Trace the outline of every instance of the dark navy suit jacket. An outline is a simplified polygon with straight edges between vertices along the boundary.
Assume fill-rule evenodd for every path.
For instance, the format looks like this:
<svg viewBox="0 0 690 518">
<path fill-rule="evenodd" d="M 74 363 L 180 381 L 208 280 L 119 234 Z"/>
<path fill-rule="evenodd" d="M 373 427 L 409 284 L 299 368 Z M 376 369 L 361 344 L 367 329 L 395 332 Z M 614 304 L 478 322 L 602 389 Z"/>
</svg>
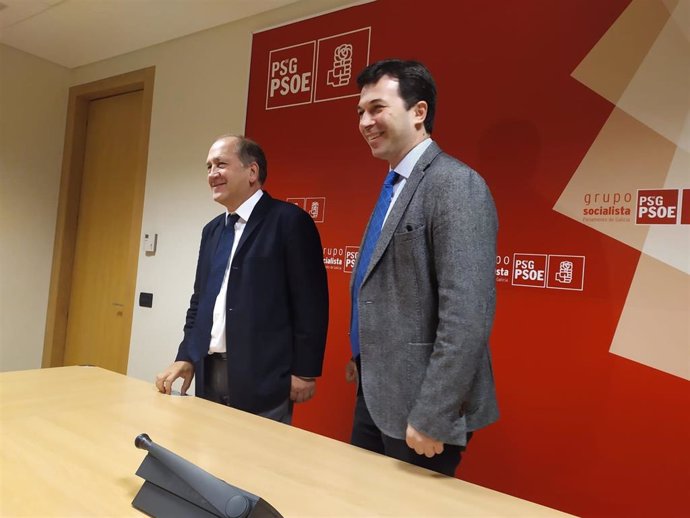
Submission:
<svg viewBox="0 0 690 518">
<path fill-rule="evenodd" d="M 291 375 L 313 377 L 321 375 L 328 321 L 328 293 L 321 241 L 313 219 L 298 206 L 274 199 L 264 192 L 251 214 L 234 255 L 228 280 L 226 326 L 230 406 L 256 414 L 276 407 L 290 396 Z M 204 361 L 210 342 L 210 329 L 200 329 L 194 324 L 198 303 L 205 289 L 213 255 L 224 224 L 225 215 L 221 214 L 203 228 L 193 294 L 187 314 L 183 340 L 180 344 L 176 360 L 191 361 L 195 366 L 195 394 L 204 398 Z"/>
</svg>

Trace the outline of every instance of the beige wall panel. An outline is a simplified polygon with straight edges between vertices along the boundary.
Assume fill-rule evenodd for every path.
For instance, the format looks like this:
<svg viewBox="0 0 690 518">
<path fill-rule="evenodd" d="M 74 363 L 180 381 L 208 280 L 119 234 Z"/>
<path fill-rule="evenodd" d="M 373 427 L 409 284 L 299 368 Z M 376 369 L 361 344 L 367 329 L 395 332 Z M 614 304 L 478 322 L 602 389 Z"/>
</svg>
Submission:
<svg viewBox="0 0 690 518">
<path fill-rule="evenodd" d="M 690 225 L 650 225 L 648 235 L 642 251 L 647 254 L 685 273 L 690 275 Z M 662 187 L 668 189 L 690 188 L 690 153 L 677 147 L 665 182 Z"/>
<path fill-rule="evenodd" d="M 554 207 L 555 210 L 630 246 L 642 251 L 649 227 L 634 225 L 635 215 L 636 190 L 642 188 L 652 188 L 664 185 L 676 148 L 672 143 L 621 110 L 615 108 Z M 609 193 L 629 194 L 632 200 L 628 203 L 621 202 L 618 206 L 630 209 L 631 215 L 627 217 L 588 217 L 583 215 L 586 195 L 603 194 Z M 607 206 L 611 204 L 591 202 L 595 204 Z"/>
<path fill-rule="evenodd" d="M 690 41 L 690 0 L 666 0 L 666 4 L 671 12 L 671 18 L 678 28 L 685 36 L 686 40 Z M 669 4 L 677 4 L 671 9 Z"/>
<path fill-rule="evenodd" d="M 686 310 L 690 305 L 690 276 L 655 259 L 642 254 L 617 327 L 610 351 L 615 354 L 682 378 L 690 380 L 690 321 Z"/>
<path fill-rule="evenodd" d="M 0 311 L 0 371 L 39 368 L 41 361 L 54 237 L 69 78 L 69 70 L 4 45 L 0 44 Z"/>
<path fill-rule="evenodd" d="M 615 105 L 637 70 L 640 63 L 670 16 L 668 8 L 659 2 L 646 0 L 634 0 L 593 48 L 572 74 L 575 78 L 611 102 Z"/>
<path fill-rule="evenodd" d="M 671 14 L 672 20 L 680 31 L 684 34 L 686 40 L 690 40 L 690 0 L 663 0 L 664 4 Z"/>
<path fill-rule="evenodd" d="M 678 146 L 690 152 L 690 136 L 686 127 L 690 110 L 690 43 L 674 21 L 669 20 L 643 60 L 634 76 L 619 99 L 618 107 L 627 112 L 665 137 Z"/>
<path fill-rule="evenodd" d="M 677 8 L 679 5 L 684 3 L 688 6 L 688 0 L 661 0 L 664 5 L 668 10 L 670 12 L 674 12 Z"/>
</svg>

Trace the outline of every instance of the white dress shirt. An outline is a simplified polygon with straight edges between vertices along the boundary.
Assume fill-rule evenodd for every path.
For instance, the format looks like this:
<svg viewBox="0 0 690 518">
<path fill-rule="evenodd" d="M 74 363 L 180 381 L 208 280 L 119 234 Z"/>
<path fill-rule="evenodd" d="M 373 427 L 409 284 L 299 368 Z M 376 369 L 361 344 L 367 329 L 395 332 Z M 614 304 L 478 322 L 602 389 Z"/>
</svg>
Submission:
<svg viewBox="0 0 690 518">
<path fill-rule="evenodd" d="M 408 152 L 408 153 L 393 169 L 400 177 L 394 185 L 393 197 L 386 213 L 383 223 L 384 225 L 390 212 L 405 184 L 418 160 L 432 142 L 432 138 L 428 138 L 418 144 Z"/>
<path fill-rule="evenodd" d="M 238 207 L 235 213 L 239 215 L 239 218 L 235 224 L 234 231 L 234 240 L 228 263 L 226 267 L 222 284 L 214 305 L 213 316 L 213 322 L 209 350 L 209 354 L 222 352 L 226 352 L 227 348 L 226 331 L 226 307 L 228 283 L 230 267 L 237 247 L 243 232 L 254 208 L 263 194 L 263 190 L 259 190 Z M 230 214 L 226 210 L 226 222 Z"/>
</svg>

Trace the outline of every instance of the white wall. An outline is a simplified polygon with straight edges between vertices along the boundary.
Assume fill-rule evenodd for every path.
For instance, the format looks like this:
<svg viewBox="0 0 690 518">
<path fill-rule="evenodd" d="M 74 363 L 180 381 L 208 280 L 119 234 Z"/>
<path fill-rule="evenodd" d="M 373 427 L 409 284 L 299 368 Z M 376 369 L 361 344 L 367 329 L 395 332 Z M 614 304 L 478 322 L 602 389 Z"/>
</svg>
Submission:
<svg viewBox="0 0 690 518">
<path fill-rule="evenodd" d="M 41 362 L 57 206 L 70 72 L 68 69 L 0 44 L 0 371 L 7 371 L 41 367 Z"/>
<path fill-rule="evenodd" d="M 27 160 L 43 175 L 40 188 L 43 197 L 39 202 L 31 191 L 36 188 L 32 182 L 15 182 L 7 195 L 21 211 L 7 223 L 7 242 L 17 241 L 24 236 L 24 220 L 28 219 L 48 237 L 29 237 L 32 248 L 6 265 L 5 204 L 4 145 L 3 152 L 2 301 L 3 327 L 0 370 L 40 367 L 59 182 L 61 153 L 67 97 L 66 80 L 72 86 L 154 65 L 156 69 L 142 232 L 158 234 L 158 249 L 154 256 L 139 255 L 136 299 L 140 291 L 153 292 L 153 308 L 139 308 L 135 302 L 128 371 L 129 375 L 149 381 L 173 360 L 181 338 L 185 312 L 192 288 L 201 227 L 223 209 L 211 201 L 205 177 L 206 154 L 214 137 L 223 133 L 244 131 L 252 32 L 356 3 L 351 0 L 304 0 L 274 11 L 69 71 L 62 69 L 64 79 L 51 78 L 50 90 L 55 92 L 51 106 L 59 127 L 51 142 L 51 155 L 29 153 L 31 135 L 16 135 L 11 139 L 15 148 L 20 142 L 26 151 L 18 152 L 14 161 Z M 7 103 L 16 108 L 7 121 L 11 131 L 27 105 L 47 103 L 46 98 L 36 99 L 17 90 L 8 95 Z M 32 132 L 41 125 L 40 108 L 36 107 L 28 131 Z M 30 277 L 35 294 L 28 296 L 19 281 Z M 26 315 L 17 309 L 29 305 L 33 314 Z M 12 279 L 11 292 L 6 299 L 5 283 Z M 5 356 L 19 358 L 14 363 L 5 365 Z M 36 330 L 29 336 L 25 330 L 26 324 Z M 14 303 L 12 294 L 23 299 L 21 304 Z M 25 262 L 29 252 L 34 259 L 30 265 Z M 47 213 L 47 229 L 41 227 Z"/>
</svg>

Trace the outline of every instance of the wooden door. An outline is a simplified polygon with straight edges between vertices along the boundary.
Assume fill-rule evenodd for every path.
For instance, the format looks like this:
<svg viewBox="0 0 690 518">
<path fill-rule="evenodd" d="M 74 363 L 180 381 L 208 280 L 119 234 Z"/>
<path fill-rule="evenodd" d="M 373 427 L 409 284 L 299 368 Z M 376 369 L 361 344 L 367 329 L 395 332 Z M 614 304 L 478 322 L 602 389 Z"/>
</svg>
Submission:
<svg viewBox="0 0 690 518">
<path fill-rule="evenodd" d="M 136 207 L 142 120 L 143 112 L 143 94 L 141 90 L 89 101 L 84 157 L 71 288 L 66 332 L 64 365 L 90 364 L 126 374 L 135 290 L 138 245 L 140 238 L 140 221 L 134 221 L 133 214 L 140 214 Z"/>
</svg>

